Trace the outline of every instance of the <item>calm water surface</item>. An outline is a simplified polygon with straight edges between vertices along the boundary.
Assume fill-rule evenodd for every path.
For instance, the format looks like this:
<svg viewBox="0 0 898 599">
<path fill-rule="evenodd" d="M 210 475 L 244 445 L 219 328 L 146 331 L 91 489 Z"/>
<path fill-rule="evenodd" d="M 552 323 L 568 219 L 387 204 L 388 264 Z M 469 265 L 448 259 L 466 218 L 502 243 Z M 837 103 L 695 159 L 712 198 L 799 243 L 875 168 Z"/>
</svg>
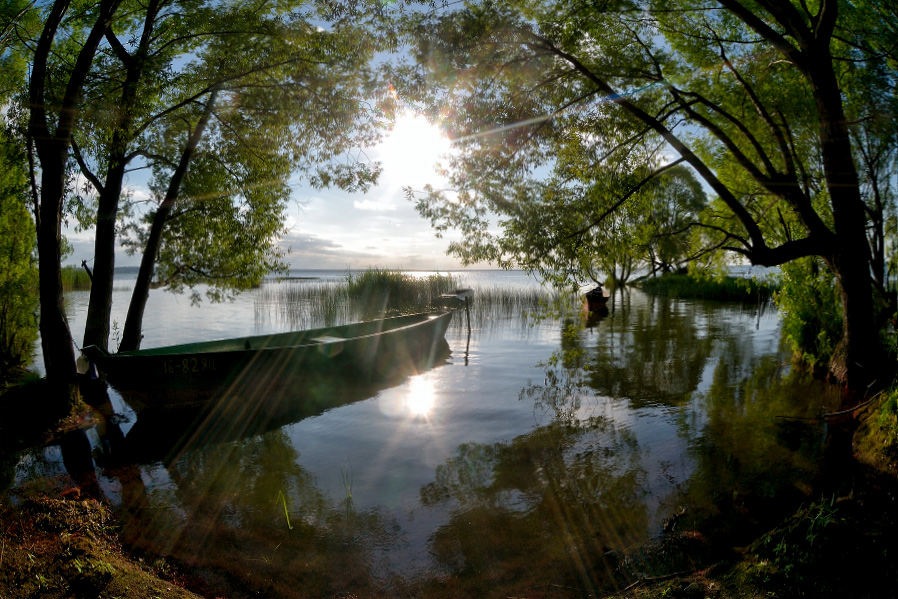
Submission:
<svg viewBox="0 0 898 599">
<path fill-rule="evenodd" d="M 654 298 L 633 291 L 613 298 L 608 315 L 585 323 L 579 315 L 535 321 L 501 310 L 475 312 L 470 333 L 458 313 L 446 337 L 451 353 L 433 368 L 388 387 L 353 390 L 352 403 L 299 421 L 190 423 L 184 418 L 142 423 L 114 389 L 109 394 L 115 414 L 109 427 L 88 431 L 79 462 L 71 448 L 53 447 L 23 456 L 7 484 L 14 496 L 72 485 L 67 470 L 94 477 L 101 493 L 125 512 L 130 541 L 197 566 L 212 589 L 227 588 L 235 597 L 261 592 L 271 596 L 300 596 L 304 587 L 334 592 L 379 588 L 416 577 L 459 577 L 489 585 L 521 579 L 545 579 L 545 584 L 574 584 L 584 591 L 609 586 L 608 555 L 648 544 L 666 532 L 700 530 L 735 544 L 746 541 L 766 517 L 790 501 L 812 498 L 826 436 L 825 427 L 811 420 L 839 402 L 830 389 L 794 374 L 781 347 L 776 312 L 724 304 Z M 281 330 L 290 326 L 257 290 L 227 304 L 192 308 L 188 298 L 153 292 L 149 303 L 144 347 Z M 535 284 L 517 273 L 473 273 L 466 282 L 472 288 L 493 284 L 522 289 Z M 69 308 L 74 331 L 82 330 L 85 298 L 75 293 Z M 121 322 L 129 293 L 126 284 L 114 298 Z M 306 284 L 301 280 L 267 284 L 268 288 Z M 132 449 L 123 462 L 118 446 Z"/>
</svg>

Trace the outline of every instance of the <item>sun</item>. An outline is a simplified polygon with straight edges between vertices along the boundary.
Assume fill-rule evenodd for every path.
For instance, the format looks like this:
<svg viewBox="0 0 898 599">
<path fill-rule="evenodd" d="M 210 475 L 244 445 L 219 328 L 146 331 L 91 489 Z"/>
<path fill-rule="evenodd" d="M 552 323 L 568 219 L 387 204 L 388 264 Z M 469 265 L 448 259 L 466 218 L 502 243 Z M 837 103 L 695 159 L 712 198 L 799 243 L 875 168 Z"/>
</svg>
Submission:
<svg viewBox="0 0 898 599">
<path fill-rule="evenodd" d="M 452 143 L 442 132 L 438 126 L 429 122 L 425 117 L 404 111 L 398 118 L 394 126 L 382 144 L 380 157 L 384 165 L 384 169 L 399 175 L 410 183 L 418 180 L 425 182 L 433 179 L 436 173 L 435 167 L 441 160 L 451 153 Z"/>
</svg>

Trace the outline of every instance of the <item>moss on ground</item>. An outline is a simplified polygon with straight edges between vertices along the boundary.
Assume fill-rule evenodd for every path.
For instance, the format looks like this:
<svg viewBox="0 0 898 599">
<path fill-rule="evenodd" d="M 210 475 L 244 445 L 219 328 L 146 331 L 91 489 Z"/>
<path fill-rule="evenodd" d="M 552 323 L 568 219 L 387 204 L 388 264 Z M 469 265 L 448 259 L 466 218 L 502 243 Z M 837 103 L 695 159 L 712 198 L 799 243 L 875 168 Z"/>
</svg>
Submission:
<svg viewBox="0 0 898 599">
<path fill-rule="evenodd" d="M 198 596 L 180 587 L 176 581 L 159 578 L 161 562 L 157 562 L 153 568 L 125 555 L 117 540 L 115 522 L 108 508 L 95 500 L 58 499 L 40 498 L 26 501 L 20 506 L 4 505 L 0 509 L 0 597 L 7 599 L 38 597 L 50 599 L 68 597 L 156 597 L 160 599 L 191 598 Z"/>
</svg>

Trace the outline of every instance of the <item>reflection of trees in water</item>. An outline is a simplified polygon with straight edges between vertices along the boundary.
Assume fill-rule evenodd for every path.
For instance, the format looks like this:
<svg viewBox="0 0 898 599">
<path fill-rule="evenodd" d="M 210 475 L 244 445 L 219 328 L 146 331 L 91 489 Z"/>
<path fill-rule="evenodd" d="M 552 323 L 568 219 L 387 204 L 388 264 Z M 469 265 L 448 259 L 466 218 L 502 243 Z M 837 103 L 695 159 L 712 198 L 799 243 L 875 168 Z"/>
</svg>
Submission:
<svg viewBox="0 0 898 599">
<path fill-rule="evenodd" d="M 283 429 L 226 444 L 219 444 L 183 453 L 166 468 L 173 484 L 152 492 L 150 507 L 129 523 L 126 532 L 129 541 L 196 567 L 212 593 L 231 597 L 252 596 L 330 596 L 349 588 L 356 591 L 374 588 L 375 552 L 403 543 L 397 522 L 377 509 L 358 511 L 347 501 L 334 501 L 318 488 L 314 477 L 297 464 L 298 456 Z"/>
<path fill-rule="evenodd" d="M 684 413 L 681 423 L 683 435 L 691 439 L 690 455 L 696 464 L 695 471 L 682 491 L 688 503 L 701 507 L 702 512 L 695 516 L 709 519 L 715 526 L 746 538 L 761 531 L 770 521 L 793 509 L 796 502 L 812 498 L 826 439 L 825 423 L 815 420 L 826 406 L 839 406 L 838 389 L 784 366 L 778 356 L 764 356 L 754 361 L 754 367 L 747 375 L 735 355 L 725 354 L 719 358 L 708 392 L 696 394 L 697 405 L 694 413 Z"/>
<path fill-rule="evenodd" d="M 705 310 L 693 304 L 674 302 L 666 298 L 657 298 L 643 305 L 634 305 L 631 295 L 626 295 L 610 316 L 597 324 L 599 331 L 589 349 L 589 371 L 586 375 L 589 386 L 605 396 L 630 399 L 634 408 L 655 404 L 679 405 L 687 400 L 700 381 L 705 362 L 713 350 L 715 336 L 705 318 Z"/>
<path fill-rule="evenodd" d="M 437 468 L 435 480 L 420 490 L 423 505 L 454 504 L 450 520 L 430 537 L 431 552 L 440 565 L 478 593 L 479 585 L 532 585 L 535 579 L 589 591 L 605 587 L 612 579 L 612 569 L 605 559 L 605 551 L 644 541 L 647 515 L 642 492 L 645 474 L 640 465 L 639 448 L 629 431 L 616 429 L 614 423 L 602 417 L 594 417 L 575 424 L 555 421 L 509 443 L 460 445 L 455 456 Z"/>
<path fill-rule="evenodd" d="M 687 441 L 688 466 L 679 476 L 672 474 L 667 460 L 677 460 L 680 456 L 646 455 L 647 464 L 661 464 L 662 475 L 670 481 L 666 486 L 649 480 L 657 492 L 665 488 L 668 495 L 659 499 L 663 511 L 672 512 L 688 505 L 688 516 L 682 526 L 694 526 L 703 522 L 730 529 L 755 525 L 767 515 L 774 515 L 777 504 L 787 507 L 812 492 L 826 438 L 822 425 L 805 420 L 821 415 L 823 405 L 838 405 L 837 390 L 789 369 L 784 355 L 756 349 L 755 310 L 746 312 L 743 306 L 653 298 L 642 304 L 625 295 L 608 316 L 581 330 L 569 322 L 561 335 L 560 350 L 546 369 L 546 390 L 535 397 L 536 408 L 549 411 L 561 422 L 574 423 L 584 410 L 581 404 L 588 399 L 604 406 L 604 397 L 626 400 L 626 413 L 636 410 L 661 422 L 668 413 L 678 436 Z M 525 389 L 521 398 L 534 394 Z"/>
</svg>

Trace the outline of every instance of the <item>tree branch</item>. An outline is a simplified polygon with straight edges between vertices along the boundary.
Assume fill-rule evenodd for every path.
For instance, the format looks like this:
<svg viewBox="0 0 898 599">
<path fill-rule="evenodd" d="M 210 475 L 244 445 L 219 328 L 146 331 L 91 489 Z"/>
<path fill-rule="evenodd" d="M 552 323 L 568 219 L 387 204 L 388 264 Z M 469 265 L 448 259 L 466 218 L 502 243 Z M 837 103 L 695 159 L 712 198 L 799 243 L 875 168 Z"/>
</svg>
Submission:
<svg viewBox="0 0 898 599">
<path fill-rule="evenodd" d="M 84 159 L 79 147 L 76 141 L 73 138 L 71 143 L 73 154 L 79 166 L 81 172 L 84 176 L 95 188 L 100 193 L 102 193 L 104 187 L 98 177 L 92 172 Z"/>
</svg>

